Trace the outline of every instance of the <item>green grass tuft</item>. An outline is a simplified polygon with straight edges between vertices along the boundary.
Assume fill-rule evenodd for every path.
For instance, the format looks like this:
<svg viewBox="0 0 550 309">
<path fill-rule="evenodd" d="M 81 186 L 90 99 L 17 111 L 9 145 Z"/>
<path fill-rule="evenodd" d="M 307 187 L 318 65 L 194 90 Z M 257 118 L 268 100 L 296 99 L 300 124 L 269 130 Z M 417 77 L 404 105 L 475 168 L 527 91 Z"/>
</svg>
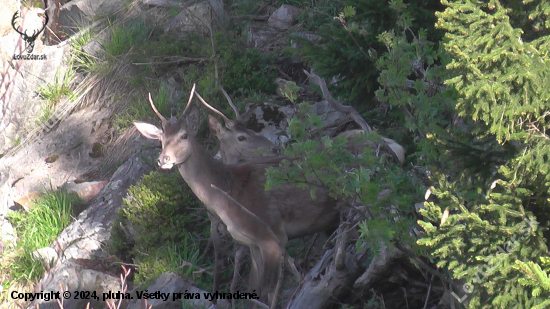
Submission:
<svg viewBox="0 0 550 309">
<path fill-rule="evenodd" d="M 41 125 L 47 122 L 53 114 L 57 105 L 63 98 L 68 97 L 71 101 L 74 97 L 74 92 L 71 88 L 71 83 L 75 76 L 75 72 L 70 65 L 62 78 L 58 71 L 51 83 L 46 83 L 39 86 L 37 93 L 44 99 L 44 103 L 40 107 L 40 112 L 35 120 L 35 125 Z"/>
<path fill-rule="evenodd" d="M 71 45 L 72 61 L 74 69 L 78 72 L 87 73 L 95 73 L 99 74 L 104 75 L 108 70 L 103 60 L 84 51 L 86 45 L 92 41 L 93 35 L 92 30 L 88 30 L 84 31 L 82 35 L 72 40 L 70 44 Z"/>
<path fill-rule="evenodd" d="M 6 287 L 12 284 L 24 284 L 34 282 L 42 276 L 44 269 L 40 262 L 32 259 L 31 253 L 38 249 L 49 246 L 58 237 L 61 232 L 71 221 L 72 208 L 81 201 L 75 194 L 70 194 L 63 190 L 47 193 L 33 202 L 29 212 L 9 212 L 8 219 L 13 225 L 18 235 L 18 240 L 17 245 L 10 254 L 9 261 L 5 260 L 0 263 L 0 273 L 3 277 L 8 278 Z"/>
<path fill-rule="evenodd" d="M 142 21 L 139 20 L 129 22 L 127 25 L 116 25 L 112 26 L 110 40 L 104 43 L 105 52 L 109 55 L 116 58 L 129 52 L 133 49 L 139 48 L 139 45 L 143 44 L 151 32 L 151 28 Z"/>
</svg>

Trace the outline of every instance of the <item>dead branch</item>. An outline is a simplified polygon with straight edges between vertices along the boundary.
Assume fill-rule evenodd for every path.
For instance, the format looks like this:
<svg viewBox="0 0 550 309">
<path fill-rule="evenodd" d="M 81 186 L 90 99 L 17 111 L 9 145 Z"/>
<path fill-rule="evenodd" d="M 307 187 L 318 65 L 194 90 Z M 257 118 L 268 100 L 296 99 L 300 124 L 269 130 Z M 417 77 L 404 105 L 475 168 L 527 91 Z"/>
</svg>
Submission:
<svg viewBox="0 0 550 309">
<path fill-rule="evenodd" d="M 169 61 L 150 62 L 140 63 L 131 63 L 134 65 L 158 65 L 175 63 L 188 62 L 202 62 L 208 60 L 205 58 L 199 58 L 181 57 L 177 57 L 176 59 Z"/>
<path fill-rule="evenodd" d="M 365 120 L 361 116 L 354 107 L 344 105 L 333 98 L 328 89 L 325 81 L 317 75 L 304 70 L 304 72 L 309 78 L 310 83 L 317 85 L 320 87 L 324 97 L 334 109 L 347 115 L 352 119 L 368 134 L 372 132 L 371 128 Z"/>
</svg>

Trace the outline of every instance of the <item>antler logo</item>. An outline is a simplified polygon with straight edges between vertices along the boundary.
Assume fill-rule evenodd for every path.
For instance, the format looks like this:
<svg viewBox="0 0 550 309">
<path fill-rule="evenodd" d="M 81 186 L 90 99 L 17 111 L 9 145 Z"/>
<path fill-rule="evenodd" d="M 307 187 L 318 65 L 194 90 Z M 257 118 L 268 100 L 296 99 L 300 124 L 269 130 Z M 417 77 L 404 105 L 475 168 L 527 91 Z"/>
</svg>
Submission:
<svg viewBox="0 0 550 309">
<path fill-rule="evenodd" d="M 13 15 L 12 22 L 12 26 L 15 31 L 20 34 L 27 45 L 25 51 L 30 54 L 33 50 L 34 49 L 35 41 L 39 34 L 44 31 L 45 28 L 48 23 L 49 19 L 49 17 L 46 11 L 45 12 L 45 21 L 41 29 L 39 30 L 34 30 L 32 35 L 28 35 L 26 30 L 23 32 L 19 31 L 17 26 L 16 25 L 16 20 L 21 17 L 19 13 L 19 11 L 18 11 Z"/>
</svg>

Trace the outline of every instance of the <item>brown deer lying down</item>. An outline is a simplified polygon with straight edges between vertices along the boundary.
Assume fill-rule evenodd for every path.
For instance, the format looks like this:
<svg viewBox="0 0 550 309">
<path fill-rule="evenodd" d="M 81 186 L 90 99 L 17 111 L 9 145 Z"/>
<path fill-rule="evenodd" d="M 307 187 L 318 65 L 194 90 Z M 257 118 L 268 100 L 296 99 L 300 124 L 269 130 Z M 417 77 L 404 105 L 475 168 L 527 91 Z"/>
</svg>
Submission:
<svg viewBox="0 0 550 309">
<path fill-rule="evenodd" d="M 194 93 L 193 86 L 187 106 L 180 118 L 165 119 L 157 110 L 149 95 L 152 109 L 162 122 L 161 128 L 151 124 L 135 121 L 134 124 L 140 133 L 148 138 L 161 140 L 163 150 L 157 161 L 161 169 L 169 169 L 176 165 L 182 177 L 210 212 L 214 213 L 223 221 L 232 237 L 238 242 L 249 247 L 251 251 L 252 261 L 250 280 L 250 293 L 255 289 L 259 293 L 261 301 L 268 302 L 275 309 L 277 296 L 275 292 L 278 281 L 283 254 L 283 249 L 289 239 L 295 238 L 322 231 L 332 230 L 336 228 L 339 222 L 339 214 L 336 208 L 336 201 L 329 197 L 325 189 L 317 188 L 316 199 L 312 200 L 308 189 L 301 189 L 289 184 L 277 187 L 269 191 L 265 191 L 264 186 L 266 180 L 265 169 L 280 162 L 280 157 L 268 161 L 235 165 L 226 165 L 216 160 L 204 150 L 195 138 L 198 128 L 199 120 L 198 109 L 190 106 Z"/>
</svg>

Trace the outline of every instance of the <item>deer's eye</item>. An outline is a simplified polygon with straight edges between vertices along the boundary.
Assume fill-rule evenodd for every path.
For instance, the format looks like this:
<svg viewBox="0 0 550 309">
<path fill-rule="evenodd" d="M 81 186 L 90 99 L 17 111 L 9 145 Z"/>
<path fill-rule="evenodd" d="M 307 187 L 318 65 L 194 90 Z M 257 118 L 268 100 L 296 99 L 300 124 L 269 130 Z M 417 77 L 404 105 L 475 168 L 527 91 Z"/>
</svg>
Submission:
<svg viewBox="0 0 550 309">
<path fill-rule="evenodd" d="M 237 137 L 238 141 L 245 141 L 247 139 L 246 136 L 242 135 Z"/>
<path fill-rule="evenodd" d="M 188 134 L 186 133 L 185 133 L 180 137 L 185 140 L 186 139 L 188 138 Z"/>
</svg>

